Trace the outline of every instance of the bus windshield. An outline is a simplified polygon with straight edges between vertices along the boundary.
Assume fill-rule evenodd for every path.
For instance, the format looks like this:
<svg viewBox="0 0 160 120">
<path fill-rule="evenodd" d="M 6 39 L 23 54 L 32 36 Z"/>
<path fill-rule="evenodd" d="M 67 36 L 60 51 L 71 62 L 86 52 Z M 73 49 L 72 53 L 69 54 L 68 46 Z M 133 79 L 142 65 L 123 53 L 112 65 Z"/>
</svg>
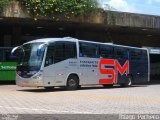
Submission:
<svg viewBox="0 0 160 120">
<path fill-rule="evenodd" d="M 29 43 L 31 44 L 26 44 L 20 47 L 20 48 L 16 54 L 18 54 L 18 59 L 17 68 L 18 74 L 22 77 L 30 77 L 32 76 L 40 70 L 42 63 L 44 53 L 44 49 L 41 53 L 42 54 L 37 54 L 38 52 L 39 46 L 44 43 Z"/>
</svg>

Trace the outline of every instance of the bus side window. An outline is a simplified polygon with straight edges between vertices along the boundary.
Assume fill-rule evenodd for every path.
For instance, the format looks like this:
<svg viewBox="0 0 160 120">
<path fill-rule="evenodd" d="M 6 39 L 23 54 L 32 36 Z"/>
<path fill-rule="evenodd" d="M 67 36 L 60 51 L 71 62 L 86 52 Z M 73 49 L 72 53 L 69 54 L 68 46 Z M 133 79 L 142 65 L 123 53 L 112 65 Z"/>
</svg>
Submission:
<svg viewBox="0 0 160 120">
<path fill-rule="evenodd" d="M 142 58 L 142 54 L 141 50 L 133 50 L 135 49 L 131 50 L 130 54 L 131 52 L 131 60 L 136 61 L 136 60 L 140 60 Z"/>
<path fill-rule="evenodd" d="M 55 49 L 54 51 L 55 48 L 53 44 L 52 44 L 48 46 L 46 57 L 45 62 L 45 66 L 48 66 L 54 63 L 54 61 L 53 56 L 54 58 L 54 53 Z"/>
<path fill-rule="evenodd" d="M 77 58 L 77 56 L 76 43 L 74 42 L 65 42 L 64 45 L 65 45 L 64 48 L 64 55 L 65 59 L 73 58 Z"/>
<path fill-rule="evenodd" d="M 57 63 L 64 60 L 64 44 L 61 40 L 60 42 L 55 42 L 55 51 L 54 58 L 54 62 Z"/>
<path fill-rule="evenodd" d="M 96 47 L 98 46 L 93 43 L 81 42 L 79 42 L 79 45 L 80 49 L 79 47 L 80 51 L 79 55 L 80 57 L 84 57 L 97 58 L 98 57 L 97 52 L 98 54 L 97 49 L 99 47 Z"/>
<path fill-rule="evenodd" d="M 118 47 L 120 48 L 115 48 L 115 58 L 118 60 L 124 60 L 128 59 L 129 55 L 128 57 L 128 50 L 126 48 L 122 48 Z"/>
<path fill-rule="evenodd" d="M 112 59 L 113 57 L 113 47 L 108 46 L 104 45 L 100 45 L 99 50 L 99 57 L 102 58 L 107 58 Z"/>
<path fill-rule="evenodd" d="M 54 59 L 54 63 L 57 63 L 64 60 L 71 58 L 76 58 L 77 57 L 76 44 L 75 42 L 71 42 L 67 41 L 68 42 L 62 41 L 58 42 L 55 42 L 55 50 Z"/>
</svg>

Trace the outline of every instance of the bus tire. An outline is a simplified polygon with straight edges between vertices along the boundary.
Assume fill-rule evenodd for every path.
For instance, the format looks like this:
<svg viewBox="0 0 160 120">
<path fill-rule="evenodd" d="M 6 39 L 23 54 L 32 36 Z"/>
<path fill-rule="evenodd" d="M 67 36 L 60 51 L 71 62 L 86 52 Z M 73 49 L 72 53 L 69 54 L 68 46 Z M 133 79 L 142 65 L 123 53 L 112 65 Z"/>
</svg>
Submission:
<svg viewBox="0 0 160 120">
<path fill-rule="evenodd" d="M 69 90 L 74 90 L 78 89 L 79 85 L 79 81 L 77 77 L 78 76 L 72 75 L 70 76 L 69 76 L 67 80 L 67 84 L 66 89 Z"/>
<path fill-rule="evenodd" d="M 133 78 L 132 76 L 127 76 L 127 78 L 124 84 L 123 82 L 121 85 L 123 87 L 131 87 L 132 86 Z"/>
<path fill-rule="evenodd" d="M 113 84 L 103 84 L 103 87 L 106 88 L 112 88 L 113 86 Z"/>
</svg>

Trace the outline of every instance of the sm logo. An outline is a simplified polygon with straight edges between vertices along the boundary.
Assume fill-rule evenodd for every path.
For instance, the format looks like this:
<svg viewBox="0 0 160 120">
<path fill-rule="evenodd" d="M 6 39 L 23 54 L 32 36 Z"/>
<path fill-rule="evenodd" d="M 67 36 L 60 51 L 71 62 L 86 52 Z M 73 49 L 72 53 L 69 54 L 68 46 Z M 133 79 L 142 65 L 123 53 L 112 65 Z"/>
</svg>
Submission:
<svg viewBox="0 0 160 120">
<path fill-rule="evenodd" d="M 111 59 L 101 59 L 99 63 L 99 70 L 101 74 L 106 75 L 106 77 L 101 79 L 99 79 L 99 84 L 110 84 L 117 83 L 118 79 L 118 74 L 119 72 L 121 76 L 125 74 L 127 76 L 129 73 L 129 61 L 127 60 L 122 67 L 119 62 L 117 60 Z"/>
</svg>

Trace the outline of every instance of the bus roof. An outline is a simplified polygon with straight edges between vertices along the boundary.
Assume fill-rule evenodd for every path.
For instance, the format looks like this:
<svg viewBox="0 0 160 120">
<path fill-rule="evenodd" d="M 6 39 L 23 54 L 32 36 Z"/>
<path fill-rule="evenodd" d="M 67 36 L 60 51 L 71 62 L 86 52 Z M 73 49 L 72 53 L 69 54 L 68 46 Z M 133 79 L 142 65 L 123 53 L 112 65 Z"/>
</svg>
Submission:
<svg viewBox="0 0 160 120">
<path fill-rule="evenodd" d="M 42 42 L 47 44 L 57 41 L 62 41 L 60 40 L 64 41 L 68 41 L 77 42 L 77 41 L 86 42 L 98 44 L 106 45 L 110 45 L 119 47 L 123 47 L 136 49 L 140 49 L 147 50 L 147 48 L 132 47 L 132 46 L 119 45 L 111 43 L 107 43 L 97 42 L 84 40 L 80 40 L 75 38 L 69 37 L 65 37 L 61 38 L 46 38 L 38 39 L 31 41 L 30 41 L 26 43 L 23 44 L 26 44 L 31 43 Z"/>
<path fill-rule="evenodd" d="M 76 42 L 78 39 L 73 38 L 69 37 L 66 37 L 62 38 L 46 38 L 38 39 L 31 41 L 30 41 L 26 43 L 23 44 L 33 43 L 40 42 L 46 43 L 50 43 L 56 41 L 62 41 L 60 40 L 67 41 L 71 41 Z"/>
</svg>

